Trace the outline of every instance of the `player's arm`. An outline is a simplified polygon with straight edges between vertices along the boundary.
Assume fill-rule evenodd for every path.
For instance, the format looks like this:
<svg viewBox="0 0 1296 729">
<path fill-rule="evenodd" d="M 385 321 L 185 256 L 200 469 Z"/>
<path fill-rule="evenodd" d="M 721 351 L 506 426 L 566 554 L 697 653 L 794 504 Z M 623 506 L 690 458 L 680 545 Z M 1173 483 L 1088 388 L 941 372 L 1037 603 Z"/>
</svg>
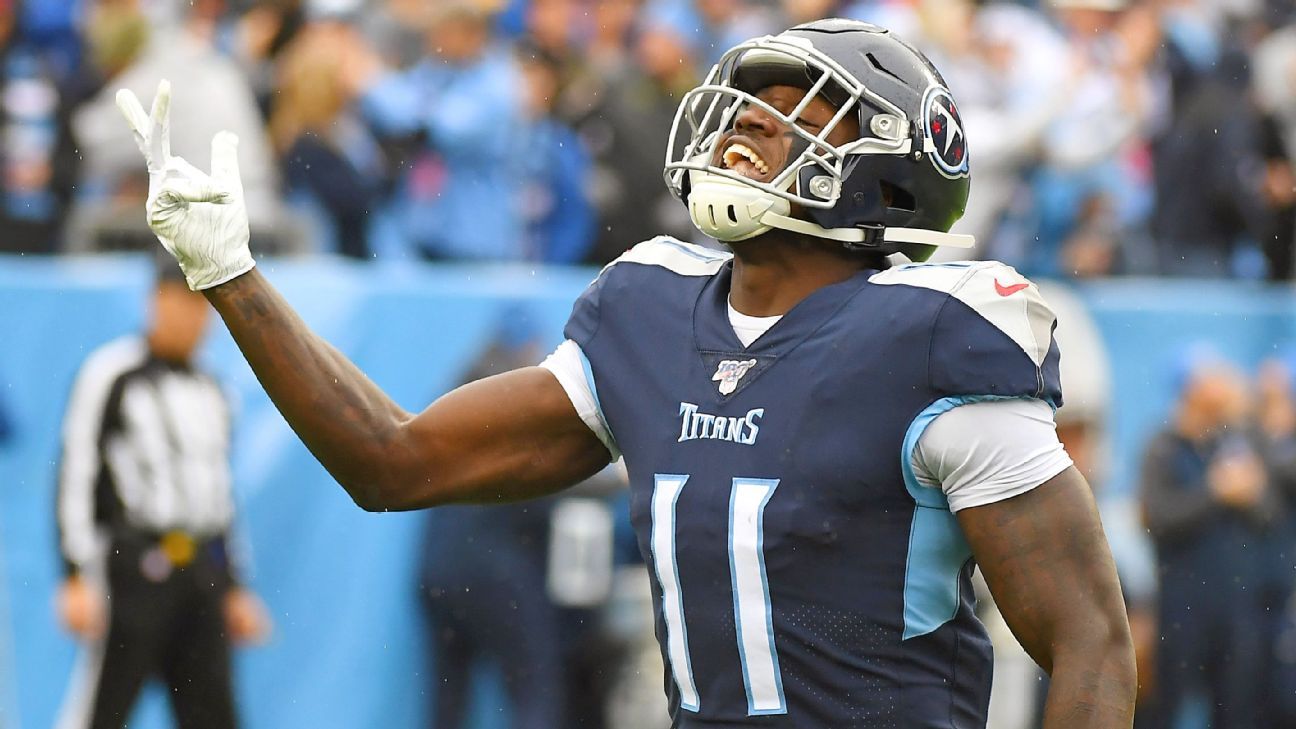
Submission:
<svg viewBox="0 0 1296 729">
<path fill-rule="evenodd" d="M 548 493 L 588 478 L 609 462 L 611 455 L 580 417 L 553 373 L 538 367 L 520 369 L 465 385 L 442 397 L 416 416 L 398 406 L 344 356 L 312 332 L 256 269 L 205 291 L 270 397 L 309 449 L 359 504 L 369 510 L 407 509 L 458 501 L 494 501 L 520 499 Z"/>
<path fill-rule="evenodd" d="M 1008 499 L 957 511 L 957 517 L 1000 610 L 1018 640 L 1037 663 L 1052 676 L 1043 721 L 1044 729 L 1116 728 L 1132 726 L 1136 687 L 1134 652 L 1117 573 L 1089 485 L 1073 466 L 1035 488 Z"/>
<path fill-rule="evenodd" d="M 148 222 L 166 250 L 175 256 L 191 288 L 206 292 L 275 405 L 310 450 L 361 506 L 370 510 L 408 509 L 450 502 L 507 500 L 540 495 L 585 479 L 607 463 L 611 453 L 585 424 L 554 375 L 540 368 L 523 369 L 471 384 L 444 396 L 416 417 L 403 410 L 342 355 L 312 332 L 258 272 L 248 248 L 249 232 L 234 135 L 222 131 L 213 139 L 210 175 L 169 152 L 169 84 L 163 80 L 148 116 L 130 91 L 118 91 L 117 101 L 131 128 L 149 170 Z"/>
</svg>

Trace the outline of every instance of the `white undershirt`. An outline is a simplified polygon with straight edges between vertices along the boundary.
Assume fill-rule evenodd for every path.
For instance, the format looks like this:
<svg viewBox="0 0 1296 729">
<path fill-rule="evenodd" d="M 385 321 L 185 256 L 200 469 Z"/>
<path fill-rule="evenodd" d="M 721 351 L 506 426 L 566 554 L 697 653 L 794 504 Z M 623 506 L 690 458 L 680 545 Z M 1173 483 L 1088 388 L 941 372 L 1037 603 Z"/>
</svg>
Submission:
<svg viewBox="0 0 1296 729">
<path fill-rule="evenodd" d="M 729 302 L 728 307 L 728 317 L 737 337 L 744 347 L 750 347 L 752 343 L 767 331 L 783 317 L 778 315 L 763 317 L 750 316 L 739 312 Z"/>
<path fill-rule="evenodd" d="M 919 486 L 943 490 L 951 511 L 994 503 L 1029 491 L 1073 465 L 1057 437 L 1052 408 L 1040 399 L 1014 398 L 971 402 L 953 408 L 937 416 L 922 433 L 909 459 Z M 566 340 L 540 365 L 554 374 L 567 393 L 580 417 L 608 448 L 615 460 L 621 455 L 603 416 L 587 373 L 585 355 L 574 341 Z M 782 317 L 754 317 L 741 314 L 729 305 L 729 319 L 739 340 L 746 348 Z"/>
</svg>

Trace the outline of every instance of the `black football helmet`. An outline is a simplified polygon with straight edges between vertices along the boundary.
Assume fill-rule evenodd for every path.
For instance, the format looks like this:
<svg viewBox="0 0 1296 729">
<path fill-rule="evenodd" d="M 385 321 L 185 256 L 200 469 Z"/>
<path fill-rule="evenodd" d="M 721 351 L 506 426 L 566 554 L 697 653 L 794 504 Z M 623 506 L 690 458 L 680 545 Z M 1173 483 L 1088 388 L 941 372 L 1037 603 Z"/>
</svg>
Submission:
<svg viewBox="0 0 1296 729">
<path fill-rule="evenodd" d="M 947 232 L 963 213 L 969 190 L 969 164 L 966 138 L 955 101 L 938 72 L 924 55 L 883 28 L 859 21 L 832 19 L 803 24 L 779 34 L 745 41 L 726 52 L 702 84 L 683 97 L 671 130 L 664 175 L 670 190 L 688 206 L 694 223 L 702 232 L 724 241 L 740 241 L 775 227 L 839 241 L 848 247 L 887 253 L 903 252 L 912 260 L 926 260 L 938 246 L 972 247 L 972 237 Z M 766 183 L 711 164 L 717 143 L 747 105 L 755 105 L 787 125 L 798 137 L 787 166 Z M 754 96 L 762 89 L 775 84 L 793 85 L 808 90 L 799 107 L 786 116 Z M 831 122 L 814 134 L 793 123 L 814 96 L 823 96 L 839 109 Z M 858 118 L 861 138 L 836 146 L 826 142 L 827 135 L 850 114 Z M 801 207 L 803 218 L 791 218 L 793 202 Z"/>
</svg>

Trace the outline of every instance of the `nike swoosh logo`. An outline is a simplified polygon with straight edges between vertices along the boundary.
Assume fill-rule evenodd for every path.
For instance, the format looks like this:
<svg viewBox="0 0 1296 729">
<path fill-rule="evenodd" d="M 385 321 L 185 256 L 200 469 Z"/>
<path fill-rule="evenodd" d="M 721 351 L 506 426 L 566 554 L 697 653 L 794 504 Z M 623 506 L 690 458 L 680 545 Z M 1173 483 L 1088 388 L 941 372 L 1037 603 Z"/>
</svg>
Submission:
<svg viewBox="0 0 1296 729">
<path fill-rule="evenodd" d="M 1001 296 L 1006 297 L 1018 292 L 1029 287 L 1030 284 L 1028 282 L 1016 284 L 1009 286 L 1005 286 L 995 279 L 994 282 L 996 292 Z"/>
</svg>

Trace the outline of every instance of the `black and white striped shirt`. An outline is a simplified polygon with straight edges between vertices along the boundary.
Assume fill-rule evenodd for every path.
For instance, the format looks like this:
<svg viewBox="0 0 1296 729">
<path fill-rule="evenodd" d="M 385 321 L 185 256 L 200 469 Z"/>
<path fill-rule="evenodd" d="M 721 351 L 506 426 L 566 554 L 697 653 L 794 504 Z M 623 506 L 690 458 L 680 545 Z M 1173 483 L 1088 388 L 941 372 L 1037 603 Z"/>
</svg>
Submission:
<svg viewBox="0 0 1296 729">
<path fill-rule="evenodd" d="M 213 378 L 187 365 L 152 356 L 144 337 L 133 334 L 102 345 L 87 358 L 76 377 L 63 425 L 57 508 L 60 546 L 65 566 L 72 573 L 98 560 L 108 536 L 132 532 L 150 534 L 179 530 L 200 538 L 218 538 L 228 530 L 233 514 L 229 460 L 230 408 L 224 392 Z"/>
</svg>

